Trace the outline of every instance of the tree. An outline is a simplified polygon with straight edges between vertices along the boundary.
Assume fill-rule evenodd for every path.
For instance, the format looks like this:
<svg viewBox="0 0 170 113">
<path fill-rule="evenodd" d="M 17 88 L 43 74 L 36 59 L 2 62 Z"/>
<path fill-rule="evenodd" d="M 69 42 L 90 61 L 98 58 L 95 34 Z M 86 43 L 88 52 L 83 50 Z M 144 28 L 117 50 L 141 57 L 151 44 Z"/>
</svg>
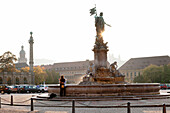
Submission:
<svg viewBox="0 0 170 113">
<path fill-rule="evenodd" d="M 49 70 L 51 71 L 46 70 L 47 75 L 46 82 L 46 83 L 51 84 L 58 84 L 59 82 L 59 77 L 60 77 L 58 72 L 57 74 L 55 70 Z"/>
<path fill-rule="evenodd" d="M 35 84 L 39 84 L 44 82 L 47 74 L 46 73 L 44 70 L 46 68 L 38 66 L 37 67 L 33 67 L 35 76 Z"/>
<path fill-rule="evenodd" d="M 21 72 L 27 72 L 28 73 L 30 69 L 29 67 L 23 67 L 22 69 L 21 67 Z"/>
<path fill-rule="evenodd" d="M 1 57 L 0 55 L 0 72 L 14 72 L 16 70 L 15 66 L 14 61 L 18 61 L 17 60 L 16 56 L 9 51 L 5 52 Z"/>
<path fill-rule="evenodd" d="M 143 83 L 170 83 L 170 65 L 159 66 L 153 65 L 151 65 L 147 67 L 143 70 L 143 74 L 140 76 L 135 77 L 134 82 Z"/>
<path fill-rule="evenodd" d="M 170 66 L 169 65 L 165 65 L 161 67 L 164 68 L 162 70 L 161 83 L 170 83 Z"/>
<path fill-rule="evenodd" d="M 35 84 L 40 84 L 44 82 L 47 76 L 46 71 L 44 69 L 46 68 L 43 67 L 37 66 L 32 68 L 35 70 L 33 71 L 35 76 Z M 21 72 L 27 72 L 28 73 L 30 69 L 29 67 L 23 67 L 25 68 L 21 68 Z"/>
</svg>

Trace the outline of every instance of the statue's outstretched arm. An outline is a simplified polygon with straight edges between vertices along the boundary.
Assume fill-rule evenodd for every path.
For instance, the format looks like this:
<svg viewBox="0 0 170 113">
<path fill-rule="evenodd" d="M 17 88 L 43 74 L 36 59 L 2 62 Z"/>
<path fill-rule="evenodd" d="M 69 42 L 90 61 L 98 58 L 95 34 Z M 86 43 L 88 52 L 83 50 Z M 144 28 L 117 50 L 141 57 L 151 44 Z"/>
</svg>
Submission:
<svg viewBox="0 0 170 113">
<path fill-rule="evenodd" d="M 106 23 L 105 24 L 110 27 L 112 26 Z"/>
</svg>

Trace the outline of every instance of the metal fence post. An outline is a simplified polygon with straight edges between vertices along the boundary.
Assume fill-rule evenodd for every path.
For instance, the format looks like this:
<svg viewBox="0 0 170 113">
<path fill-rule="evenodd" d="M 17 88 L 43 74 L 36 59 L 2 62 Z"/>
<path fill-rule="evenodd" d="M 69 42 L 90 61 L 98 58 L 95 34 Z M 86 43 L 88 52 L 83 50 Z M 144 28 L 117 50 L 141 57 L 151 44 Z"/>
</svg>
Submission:
<svg viewBox="0 0 170 113">
<path fill-rule="evenodd" d="M 0 109 L 1 107 L 1 96 L 0 98 Z"/>
<path fill-rule="evenodd" d="M 163 113 L 166 113 L 166 106 L 167 105 L 163 104 Z"/>
<path fill-rule="evenodd" d="M 128 102 L 127 105 L 127 113 L 131 113 L 130 108 L 130 102 Z"/>
<path fill-rule="evenodd" d="M 72 113 L 75 113 L 75 100 L 73 98 L 72 103 Z"/>
<path fill-rule="evenodd" d="M 34 111 L 33 104 L 33 98 L 31 98 L 31 111 Z"/>
<path fill-rule="evenodd" d="M 13 104 L 13 95 L 11 95 L 11 107 Z"/>
</svg>

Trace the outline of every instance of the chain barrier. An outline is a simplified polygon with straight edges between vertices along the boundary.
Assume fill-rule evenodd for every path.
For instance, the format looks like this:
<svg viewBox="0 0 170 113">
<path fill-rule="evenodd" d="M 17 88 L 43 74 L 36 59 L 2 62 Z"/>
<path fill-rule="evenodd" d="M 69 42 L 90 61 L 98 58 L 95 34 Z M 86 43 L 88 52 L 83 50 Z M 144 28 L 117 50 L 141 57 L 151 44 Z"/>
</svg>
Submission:
<svg viewBox="0 0 170 113">
<path fill-rule="evenodd" d="M 95 101 L 83 101 L 77 100 L 77 102 L 74 98 L 71 102 L 71 100 L 64 100 L 64 103 L 63 100 L 59 101 L 59 102 L 58 104 L 55 100 L 52 102 L 56 102 L 54 103 L 52 103 L 48 104 L 48 100 L 45 102 L 38 101 L 38 99 L 33 99 L 31 98 L 20 102 L 13 102 L 13 99 L 10 101 L 6 99 L 1 98 L 1 100 L 2 100 L 9 103 L 10 104 L 6 104 L 1 102 L 2 105 L 6 105 L 19 106 L 30 106 L 30 105 L 16 104 L 12 104 L 15 103 L 22 103 L 27 102 L 31 100 L 31 107 L 32 108 L 31 111 L 33 111 L 33 107 L 72 107 L 74 111 L 75 109 L 75 107 L 78 108 L 118 108 L 127 109 L 129 110 L 128 113 L 130 113 L 130 110 L 134 111 L 142 110 L 142 108 L 146 108 L 148 109 L 155 108 L 159 111 L 161 111 L 162 110 L 161 106 L 162 108 L 163 106 L 163 113 L 166 113 L 166 107 L 170 107 L 170 105 L 166 104 L 162 105 L 135 105 L 136 103 L 131 102 L 132 105 L 131 106 L 129 101 L 128 103 L 117 103 L 116 102 L 117 106 L 114 106 L 113 107 L 113 103 L 108 105 L 104 105 L 106 104 L 102 102 L 100 103 L 99 103 L 96 101 L 97 103 L 96 104 L 101 104 L 96 106 L 95 104 L 93 106 L 93 102 Z M 79 106 L 74 106 L 76 101 L 79 105 Z M 34 100 L 35 103 L 33 105 L 33 100 Z M 143 102 L 138 102 L 141 103 L 145 103 Z M 72 102 L 72 104 L 68 104 L 70 103 Z M 127 104 L 129 103 L 129 105 Z M 114 104 L 115 105 L 115 102 Z M 136 109 L 137 108 L 139 109 Z"/>
<path fill-rule="evenodd" d="M 24 103 L 30 101 L 32 99 L 27 99 L 29 100 L 25 100 L 20 102 L 12 102 L 15 103 Z"/>
<path fill-rule="evenodd" d="M 20 102 L 12 102 L 15 103 L 22 103 L 27 102 L 31 99 L 27 99 L 29 100 L 25 100 Z M 10 103 L 11 101 L 1 98 L 2 100 Z"/>
<path fill-rule="evenodd" d="M 77 101 L 76 102 L 81 105 L 88 106 L 92 103 L 91 100 L 88 104 L 84 104 L 85 102 L 84 103 Z"/>
<path fill-rule="evenodd" d="M 126 104 L 128 103 L 121 103 L 123 104 L 118 104 L 118 106 L 128 105 Z"/>
<path fill-rule="evenodd" d="M 110 104 L 112 103 L 107 104 L 105 103 L 102 105 L 106 105 L 104 106 L 109 105 L 110 106 L 111 105 L 120 106 L 127 105 L 127 103 L 120 103 L 122 104 L 118 103 L 116 103 Z M 97 103 L 94 101 L 90 101 L 91 103 L 90 104 L 95 102 L 95 104 Z M 98 103 L 100 102 L 98 101 L 96 102 Z"/>
<path fill-rule="evenodd" d="M 58 104 L 55 104 L 55 106 L 57 106 L 67 104 L 72 102 L 70 101 L 66 101 L 66 102 Z M 41 104 L 53 106 L 53 105 L 48 104 L 38 101 L 37 102 Z"/>
<path fill-rule="evenodd" d="M 2 100 L 10 103 L 10 101 L 5 99 L 1 98 Z"/>
</svg>

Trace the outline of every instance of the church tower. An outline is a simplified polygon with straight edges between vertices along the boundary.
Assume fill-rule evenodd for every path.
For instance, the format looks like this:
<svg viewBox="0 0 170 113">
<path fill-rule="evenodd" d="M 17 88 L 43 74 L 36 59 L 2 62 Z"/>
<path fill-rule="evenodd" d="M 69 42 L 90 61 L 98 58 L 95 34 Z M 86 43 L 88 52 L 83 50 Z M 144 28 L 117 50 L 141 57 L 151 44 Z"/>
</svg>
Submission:
<svg viewBox="0 0 170 113">
<path fill-rule="evenodd" d="M 21 47 L 20 56 L 18 59 L 18 63 L 27 63 L 27 58 L 25 58 L 25 52 L 23 48 L 24 48 L 23 44 Z"/>
</svg>

